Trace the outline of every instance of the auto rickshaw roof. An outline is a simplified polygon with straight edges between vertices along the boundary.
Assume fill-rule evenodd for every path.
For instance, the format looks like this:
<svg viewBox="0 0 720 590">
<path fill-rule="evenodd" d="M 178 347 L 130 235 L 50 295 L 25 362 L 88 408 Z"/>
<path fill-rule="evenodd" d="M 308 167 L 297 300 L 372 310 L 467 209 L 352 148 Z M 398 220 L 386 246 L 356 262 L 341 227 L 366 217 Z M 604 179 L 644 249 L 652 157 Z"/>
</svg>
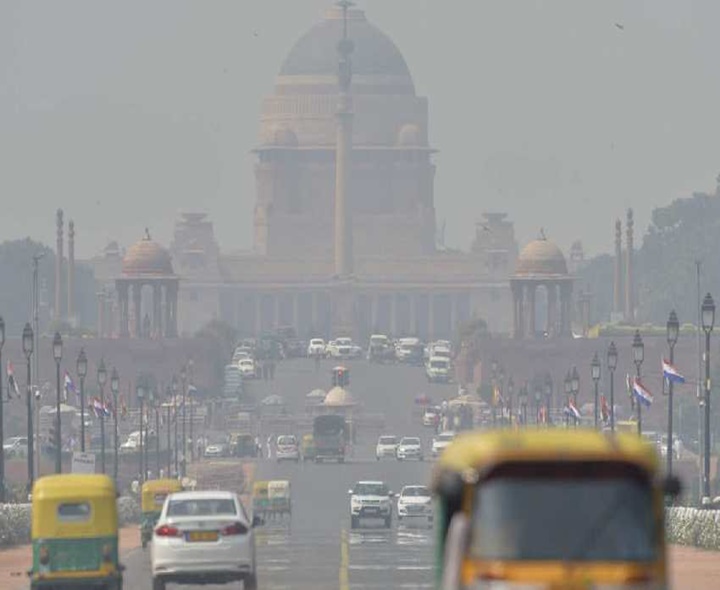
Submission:
<svg viewBox="0 0 720 590">
<path fill-rule="evenodd" d="M 34 500 L 44 500 L 63 499 L 77 497 L 89 499 L 106 497 L 110 496 L 115 497 L 115 486 L 113 481 L 109 476 L 100 474 L 58 474 L 44 476 L 34 482 L 32 496 Z"/>
<path fill-rule="evenodd" d="M 142 486 L 142 492 L 150 492 L 163 491 L 174 492 L 182 490 L 182 485 L 179 480 L 170 478 L 165 478 L 161 479 L 155 479 L 146 481 Z"/>
<path fill-rule="evenodd" d="M 658 471 L 658 461 L 654 447 L 636 435 L 623 433 L 605 434 L 589 429 L 526 429 L 516 431 L 506 430 L 478 432 L 461 434 L 445 449 L 434 470 L 433 480 L 437 481 L 438 476 L 444 472 L 482 471 L 498 463 L 526 461 L 624 461 L 636 464 L 650 472 Z"/>
</svg>

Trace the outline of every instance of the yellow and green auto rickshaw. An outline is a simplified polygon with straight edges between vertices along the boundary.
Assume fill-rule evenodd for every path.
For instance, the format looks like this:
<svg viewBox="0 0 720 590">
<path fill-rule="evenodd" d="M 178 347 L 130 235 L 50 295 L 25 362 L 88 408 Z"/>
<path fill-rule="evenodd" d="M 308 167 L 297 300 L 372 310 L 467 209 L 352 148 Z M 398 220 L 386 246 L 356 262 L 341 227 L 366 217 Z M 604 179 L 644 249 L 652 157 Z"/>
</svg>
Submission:
<svg viewBox="0 0 720 590">
<path fill-rule="evenodd" d="M 611 587 L 616 590 L 642 587 L 667 588 L 667 574 L 664 520 L 664 496 L 679 493 L 679 480 L 662 478 L 655 449 L 635 435 L 602 433 L 592 430 L 527 430 L 460 434 L 444 451 L 434 470 L 432 485 L 438 500 L 437 586 L 442 590 L 460 590 L 479 587 L 538 587 L 560 589 Z"/>
<path fill-rule="evenodd" d="M 313 435 L 314 434 L 311 433 L 302 435 L 300 451 L 303 461 L 314 461 L 316 454 L 316 449 Z"/>
<path fill-rule="evenodd" d="M 255 481 L 253 484 L 252 498 L 253 514 L 263 518 L 269 514 L 270 510 L 270 502 L 268 492 L 269 481 Z"/>
<path fill-rule="evenodd" d="M 290 482 L 286 480 L 275 480 L 269 481 L 267 486 L 269 505 L 269 514 L 282 518 L 286 516 L 291 516 L 292 509 L 291 502 L 291 493 Z"/>
<path fill-rule="evenodd" d="M 154 527 L 161 512 L 166 497 L 170 494 L 175 492 L 182 491 L 182 485 L 179 480 L 166 478 L 146 481 L 143 485 L 141 491 L 141 522 L 140 526 L 141 536 L 141 544 L 144 549 L 152 537 Z"/>
<path fill-rule="evenodd" d="M 31 530 L 33 559 L 32 568 L 29 572 L 31 589 L 75 589 L 89 587 L 107 590 L 122 590 L 122 567 L 119 562 L 117 503 L 117 494 L 112 479 L 104 475 L 86 474 L 46 475 L 36 481 L 32 490 L 32 523 Z"/>
</svg>

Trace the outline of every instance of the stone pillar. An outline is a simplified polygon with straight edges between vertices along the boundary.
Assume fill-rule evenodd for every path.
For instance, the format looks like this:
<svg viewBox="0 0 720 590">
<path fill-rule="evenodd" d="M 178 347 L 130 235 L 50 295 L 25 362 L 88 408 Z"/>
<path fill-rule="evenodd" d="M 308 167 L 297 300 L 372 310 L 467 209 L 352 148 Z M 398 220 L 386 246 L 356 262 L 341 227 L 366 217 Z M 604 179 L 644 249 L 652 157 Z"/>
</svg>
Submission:
<svg viewBox="0 0 720 590">
<path fill-rule="evenodd" d="M 523 339 L 526 335 L 525 312 L 525 287 L 524 283 L 519 283 L 518 286 L 517 312 L 518 316 L 518 338 Z"/>
<path fill-rule="evenodd" d="M 63 263 L 64 252 L 63 254 L 63 230 L 64 226 L 62 209 L 58 209 L 56 213 L 56 249 L 55 272 L 55 287 L 54 316 L 55 320 L 61 319 L 62 291 Z"/>
<path fill-rule="evenodd" d="M 569 282 L 560 283 L 560 296 L 561 318 L 560 334 L 563 336 L 571 335 L 571 320 L 570 316 L 571 308 L 571 304 L 572 284 Z"/>
<path fill-rule="evenodd" d="M 129 283 L 126 281 L 118 281 L 116 285 L 118 296 L 120 312 L 120 318 L 119 333 L 120 337 L 129 337 Z"/>
<path fill-rule="evenodd" d="M 417 336 L 418 331 L 417 316 L 417 305 L 416 296 L 413 292 L 408 295 L 409 300 L 410 314 L 410 331 L 412 335 Z"/>
<path fill-rule="evenodd" d="M 547 314 L 547 327 L 546 329 L 549 337 L 553 337 L 557 335 L 557 285 L 554 283 L 549 283 L 546 285 L 547 293 L 547 303 L 548 307 Z"/>
<path fill-rule="evenodd" d="M 106 297 L 104 289 L 97 293 L 97 334 L 98 338 L 103 338 L 105 334 L 105 330 L 106 316 L 105 312 L 106 310 Z"/>
<path fill-rule="evenodd" d="M 376 333 L 378 328 L 377 324 L 378 300 L 378 296 L 375 292 L 369 295 L 370 303 L 371 326 L 370 329 L 371 334 Z"/>
<path fill-rule="evenodd" d="M 457 331 L 457 296 L 451 293 L 449 296 L 450 306 L 450 327 L 451 335 L 454 335 Z"/>
<path fill-rule="evenodd" d="M 169 284 L 165 283 L 163 287 L 164 297 L 164 334 L 167 339 L 172 337 L 171 331 L 172 311 L 170 300 L 170 296 L 171 288 Z"/>
<path fill-rule="evenodd" d="M 299 304 L 300 294 L 295 292 L 292 296 L 292 324 L 299 337 L 300 334 L 300 320 Z"/>
<path fill-rule="evenodd" d="M 618 219 L 615 224 L 615 248 L 614 271 L 614 286 L 613 309 L 614 312 L 619 313 L 622 311 L 622 250 L 621 237 L 622 233 L 621 228 L 621 221 Z"/>
<path fill-rule="evenodd" d="M 74 222 L 70 219 L 68 230 L 68 249 L 67 286 L 67 317 L 70 322 L 74 323 L 74 299 L 75 277 L 75 235 Z"/>
<path fill-rule="evenodd" d="M 318 332 L 318 299 L 317 292 L 313 292 L 311 295 L 311 328 L 316 335 Z"/>
<path fill-rule="evenodd" d="M 273 327 L 277 329 L 280 324 L 280 294 L 277 293 L 273 296 L 274 300 L 273 321 L 272 323 Z"/>
<path fill-rule="evenodd" d="M 161 316 L 162 292 L 160 283 L 155 283 L 153 286 L 153 315 L 152 320 L 153 338 L 162 338 L 162 320 Z"/>
<path fill-rule="evenodd" d="M 634 311 L 635 302 L 634 289 L 634 254 L 633 233 L 634 225 L 632 209 L 628 209 L 627 213 L 626 228 L 626 272 L 625 295 L 625 320 L 631 324 L 635 322 Z"/>
<path fill-rule="evenodd" d="M 434 303 L 435 297 L 431 292 L 428 296 L 428 331 L 430 340 L 435 338 L 435 322 Z"/>
<path fill-rule="evenodd" d="M 261 316 L 262 306 L 261 307 L 262 298 L 261 294 L 255 291 L 254 298 L 254 330 L 256 337 L 260 334 L 262 330 Z"/>
<path fill-rule="evenodd" d="M 170 337 L 175 338 L 178 336 L 178 315 L 177 317 L 179 285 L 175 281 L 171 286 L 169 303 L 171 310 L 170 322 L 168 326 L 168 330 Z"/>
<path fill-rule="evenodd" d="M 530 338 L 534 340 L 536 333 L 536 289 L 537 287 L 535 283 L 529 283 L 527 286 L 527 296 L 526 301 L 528 308 L 528 320 L 527 333 Z"/>
<path fill-rule="evenodd" d="M 142 335 L 142 300 L 141 298 L 142 284 L 139 280 L 132 283 L 133 287 L 133 296 L 135 320 L 135 338 L 140 338 Z"/>
<path fill-rule="evenodd" d="M 397 336 L 397 300 L 398 294 L 391 294 L 391 313 L 390 324 L 392 338 Z"/>
</svg>

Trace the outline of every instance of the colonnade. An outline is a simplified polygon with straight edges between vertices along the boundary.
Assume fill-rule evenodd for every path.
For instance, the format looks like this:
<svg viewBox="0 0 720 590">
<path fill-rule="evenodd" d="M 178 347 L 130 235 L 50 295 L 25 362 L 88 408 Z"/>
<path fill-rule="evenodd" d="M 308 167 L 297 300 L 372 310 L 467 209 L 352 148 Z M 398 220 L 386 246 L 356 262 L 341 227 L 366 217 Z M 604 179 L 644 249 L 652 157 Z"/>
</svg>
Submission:
<svg viewBox="0 0 720 590">
<path fill-rule="evenodd" d="M 536 311 L 537 307 L 536 296 L 539 288 L 544 287 L 547 294 L 547 307 L 546 324 L 543 331 L 549 337 L 570 335 L 571 331 L 570 327 L 572 298 L 572 279 L 561 279 L 546 281 L 527 279 L 512 279 L 511 284 L 513 299 L 513 314 L 514 336 L 518 338 L 535 337 L 537 329 Z"/>
<path fill-rule="evenodd" d="M 177 307 L 179 282 L 177 278 L 142 278 L 138 279 L 116 279 L 116 289 L 118 298 L 120 326 L 118 334 L 122 337 L 161 337 L 172 338 L 177 337 Z M 143 310 L 142 290 L 146 286 L 152 288 L 151 310 Z M 133 329 L 131 332 L 131 303 L 132 302 Z"/>
</svg>

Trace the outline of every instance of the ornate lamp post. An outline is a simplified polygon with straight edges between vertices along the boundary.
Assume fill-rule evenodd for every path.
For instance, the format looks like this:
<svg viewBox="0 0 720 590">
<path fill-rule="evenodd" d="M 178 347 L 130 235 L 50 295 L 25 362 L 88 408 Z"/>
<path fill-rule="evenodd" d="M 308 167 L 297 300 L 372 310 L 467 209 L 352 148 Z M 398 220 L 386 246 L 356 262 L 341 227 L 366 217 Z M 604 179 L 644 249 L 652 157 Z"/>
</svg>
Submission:
<svg viewBox="0 0 720 590">
<path fill-rule="evenodd" d="M 571 373 L 569 370 L 564 380 L 564 390 L 566 398 L 566 403 L 569 409 L 569 402 L 571 397 L 572 391 L 572 378 Z M 565 423 L 566 429 L 569 425 L 569 415 L 567 411 L 565 413 Z"/>
<path fill-rule="evenodd" d="M 119 381 L 119 377 L 117 369 L 114 366 L 111 374 L 110 385 L 113 401 L 114 429 L 114 451 L 113 455 L 114 459 L 113 470 L 113 477 L 117 487 L 118 477 L 118 450 L 119 446 L 118 433 L 118 403 Z"/>
<path fill-rule="evenodd" d="M 140 482 L 143 483 L 145 479 L 145 474 L 143 464 L 143 416 L 145 392 L 145 388 L 142 379 L 138 379 L 136 386 L 136 393 L 139 404 L 139 472 Z"/>
<path fill-rule="evenodd" d="M 178 441 L 178 426 L 177 405 L 178 383 L 176 376 L 173 376 L 172 383 L 173 405 L 174 436 L 173 454 L 174 456 L 174 473 L 176 477 L 179 473 L 178 448 L 179 450 Z"/>
<path fill-rule="evenodd" d="M 639 381 L 641 375 L 641 368 L 644 358 L 644 344 L 641 336 L 639 330 L 636 330 L 632 345 L 634 363 L 636 367 L 636 376 Z M 638 428 L 637 426 L 638 435 L 642 435 L 642 403 L 638 400 L 637 404 Z M 634 393 L 632 390 L 630 395 L 634 398 Z"/>
<path fill-rule="evenodd" d="M 508 417 L 509 425 L 512 425 L 513 409 L 514 382 L 511 376 L 507 383 L 506 392 L 508 412 Z"/>
<path fill-rule="evenodd" d="M 545 380 L 545 391 L 546 413 L 546 420 L 549 425 L 551 421 L 551 412 L 553 389 L 553 383 L 551 375 L 547 372 Z"/>
<path fill-rule="evenodd" d="M 673 449 L 673 402 L 674 384 L 672 380 L 668 380 L 668 418 L 667 441 L 666 456 L 668 476 L 672 475 Z M 679 322 L 675 310 L 672 310 L 667 321 L 667 340 L 669 347 L 669 360 L 670 364 L 674 364 L 674 349 L 678 339 L 679 333 Z"/>
<path fill-rule="evenodd" d="M 81 349 L 77 361 L 76 368 L 80 383 L 80 394 L 81 416 L 81 451 L 85 453 L 85 408 L 84 385 L 85 378 L 87 374 L 87 358 L 83 347 Z"/>
<path fill-rule="evenodd" d="M 540 424 L 540 410 L 543 392 L 542 391 L 542 386 L 540 382 L 536 381 L 534 385 L 534 392 L 536 427 L 539 428 Z"/>
<path fill-rule="evenodd" d="M 145 436 L 144 459 L 144 467 L 146 472 L 143 477 L 147 477 L 149 472 L 150 430 L 150 412 L 154 409 L 155 403 L 155 391 L 153 387 L 148 387 L 147 396 L 147 405 L 145 425 Z"/>
<path fill-rule="evenodd" d="M 577 367 L 573 367 L 571 377 L 571 388 L 573 399 L 574 406 L 577 408 L 577 401 L 579 390 L 579 375 Z M 574 418 L 575 427 L 577 427 L 579 421 L 577 417 Z"/>
<path fill-rule="evenodd" d="M 34 481 L 34 444 L 33 421 L 32 395 L 31 386 L 31 358 L 34 348 L 34 334 L 30 324 L 26 323 L 23 330 L 22 337 L 22 347 L 26 358 L 27 364 L 26 400 L 27 410 L 27 427 L 28 449 L 27 465 L 28 477 L 28 493 L 31 493 L 32 488 Z"/>
<path fill-rule="evenodd" d="M 167 456 L 167 477 L 170 477 L 172 470 L 172 457 L 171 434 L 171 427 L 170 400 L 172 393 L 170 386 L 166 386 L 165 394 L 166 416 L 166 434 Z"/>
<path fill-rule="evenodd" d="M 702 326 L 706 336 L 705 343 L 705 392 L 704 424 L 705 428 L 704 437 L 703 480 L 703 494 L 702 503 L 709 506 L 710 496 L 710 465 L 711 443 L 710 414 L 710 392 L 711 388 L 710 371 L 710 337 L 714 326 L 715 312 L 715 305 L 711 294 L 707 293 L 702 303 L 701 311 L 702 317 Z"/>
<path fill-rule="evenodd" d="M 160 470 L 161 468 L 160 461 L 160 410 L 161 401 L 159 395 L 160 391 L 158 390 L 156 395 L 154 407 L 155 413 L 155 421 L 156 443 L 156 478 L 160 478 Z"/>
<path fill-rule="evenodd" d="M 523 385 L 519 392 L 519 399 L 521 420 L 523 425 L 527 425 L 527 414 L 528 390 L 527 385 Z"/>
<path fill-rule="evenodd" d="M 55 472 L 59 475 L 62 471 L 62 447 L 61 424 L 61 387 L 60 366 L 62 358 L 62 354 L 63 342 L 60 333 L 56 332 L 53 339 L 53 356 L 56 363 L 56 451 Z"/>
<path fill-rule="evenodd" d="M 186 459 L 187 451 L 186 418 L 187 396 L 187 378 L 186 367 L 183 365 L 180 372 L 180 376 L 182 387 L 182 462 L 181 471 L 182 477 L 186 477 L 187 457 Z"/>
<path fill-rule="evenodd" d="M 607 351 L 607 364 L 610 374 L 610 418 L 611 432 L 615 432 L 615 417 L 614 410 L 615 412 L 614 397 L 614 373 L 616 369 L 618 357 L 617 350 L 614 342 L 611 342 Z"/>
<path fill-rule="evenodd" d="M 101 411 L 100 420 L 101 453 L 101 471 L 104 475 L 106 472 L 106 455 L 105 448 L 106 444 L 105 431 L 105 406 L 104 389 L 107 379 L 107 373 L 104 361 L 102 358 L 97 373 L 97 380 L 100 390 Z"/>
<path fill-rule="evenodd" d="M 0 442 L 4 443 L 4 427 L 3 405 L 4 403 L 2 385 L 3 385 L 2 378 L 2 351 L 5 341 L 5 324 L 4 320 L 0 315 Z M 4 450 L 0 454 L 0 503 L 5 503 L 5 480 L 4 476 L 5 472 L 4 461 Z"/>
<path fill-rule="evenodd" d="M 188 387 L 187 394 L 190 404 L 190 414 L 189 433 L 190 451 L 191 461 L 195 462 L 195 450 L 194 427 L 194 401 L 196 390 L 194 386 L 193 372 L 194 362 L 191 358 L 187 363 L 188 371 Z M 193 396 L 189 390 L 190 385 L 193 385 Z"/>
<path fill-rule="evenodd" d="M 497 421 L 496 414 L 496 396 L 495 396 L 497 385 L 497 374 L 498 364 L 496 360 L 492 360 L 491 365 L 491 375 L 492 397 L 492 422 L 494 427 Z"/>
<path fill-rule="evenodd" d="M 591 363 L 591 376 L 594 383 L 594 425 L 596 429 L 598 428 L 599 418 L 599 409 L 598 405 L 599 399 L 599 384 L 601 369 L 600 360 L 596 351 Z"/>
</svg>

